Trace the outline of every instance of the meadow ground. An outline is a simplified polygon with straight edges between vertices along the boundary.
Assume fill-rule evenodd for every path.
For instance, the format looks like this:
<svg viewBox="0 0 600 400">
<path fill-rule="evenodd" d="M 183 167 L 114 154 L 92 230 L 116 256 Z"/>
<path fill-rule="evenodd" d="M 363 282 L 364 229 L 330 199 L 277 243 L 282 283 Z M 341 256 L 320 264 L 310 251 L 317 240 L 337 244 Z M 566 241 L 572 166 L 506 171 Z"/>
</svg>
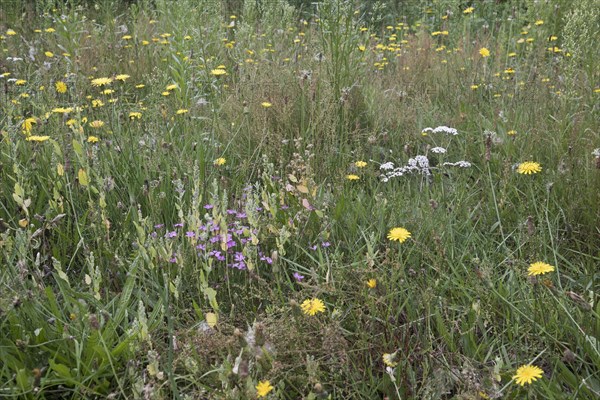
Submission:
<svg viewBox="0 0 600 400">
<path fill-rule="evenodd" d="M 0 397 L 31 399 L 525 399 L 597 399 L 600 395 L 600 308 L 599 295 L 600 235 L 600 72 L 600 10 L 597 0 L 362 2 L 329 0 L 321 2 L 183 0 L 59 2 L 3 2 L 0 17 Z"/>
</svg>

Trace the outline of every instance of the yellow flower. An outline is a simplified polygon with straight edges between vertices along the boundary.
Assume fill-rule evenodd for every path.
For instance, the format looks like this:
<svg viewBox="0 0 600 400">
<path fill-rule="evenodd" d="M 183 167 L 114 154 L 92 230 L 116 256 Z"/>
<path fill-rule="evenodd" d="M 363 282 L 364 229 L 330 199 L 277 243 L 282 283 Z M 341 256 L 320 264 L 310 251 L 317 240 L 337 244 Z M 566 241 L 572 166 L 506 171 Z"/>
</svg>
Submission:
<svg viewBox="0 0 600 400">
<path fill-rule="evenodd" d="M 97 78 L 92 80 L 91 83 L 91 85 L 95 87 L 99 87 L 103 86 L 108 85 L 113 82 L 111 78 L 104 77 L 100 77 L 102 78 Z"/>
<path fill-rule="evenodd" d="M 387 236 L 387 238 L 391 241 L 398 241 L 401 243 L 405 242 L 407 239 L 411 237 L 411 233 L 406 229 L 402 227 L 395 227 L 390 230 Z"/>
<path fill-rule="evenodd" d="M 162 94 L 161 95 L 166 97 L 167 96 L 171 95 L 170 94 L 170 92 L 168 91 L 164 91 L 160 93 Z"/>
<path fill-rule="evenodd" d="M 367 286 L 372 289 L 376 287 L 377 286 L 377 282 L 376 279 L 371 279 L 367 281 Z"/>
<path fill-rule="evenodd" d="M 130 75 L 124 74 L 118 74 L 120 75 L 116 75 L 115 78 L 117 80 L 124 81 L 130 78 Z"/>
<path fill-rule="evenodd" d="M 214 161 L 214 165 L 219 166 L 221 166 L 225 164 L 226 163 L 226 159 L 222 157 L 215 159 Z"/>
<path fill-rule="evenodd" d="M 47 51 L 44 53 L 46 57 L 50 58 L 54 57 L 54 54 L 52 52 L 48 51 Z"/>
<path fill-rule="evenodd" d="M 6 31 L 6 35 L 11 36 L 13 36 L 17 34 L 13 29 L 9 29 Z"/>
<path fill-rule="evenodd" d="M 555 269 L 555 267 L 546 263 L 540 261 L 540 262 L 531 263 L 528 269 L 528 276 L 531 276 L 542 275 L 549 272 L 553 272 Z"/>
<path fill-rule="evenodd" d="M 187 109 L 180 109 L 176 111 L 176 114 L 179 115 L 185 114 L 189 112 L 189 110 Z"/>
<path fill-rule="evenodd" d="M 397 350 L 396 352 L 389 354 L 391 353 L 384 353 L 382 357 L 384 364 L 388 366 L 393 368 L 394 367 L 398 364 L 397 354 Z"/>
<path fill-rule="evenodd" d="M 540 26 L 544 24 L 544 21 L 542 20 L 537 20 L 536 22 L 535 20 L 535 25 L 538 26 Z"/>
<path fill-rule="evenodd" d="M 92 107 L 95 108 L 103 107 L 104 106 L 104 102 L 102 100 L 98 99 L 94 99 L 93 101 L 92 99 Z"/>
<path fill-rule="evenodd" d="M 262 107 L 267 108 L 268 108 L 272 106 L 272 103 L 268 102 L 262 102 L 261 105 Z"/>
<path fill-rule="evenodd" d="M 33 136 L 29 136 L 25 139 L 28 141 L 31 141 L 42 142 L 47 140 L 51 137 L 47 136 L 43 136 L 31 135 Z"/>
<path fill-rule="evenodd" d="M 55 88 L 57 93 L 65 93 L 67 90 L 67 85 L 62 81 L 57 81 L 55 84 Z"/>
<path fill-rule="evenodd" d="M 143 84 L 139 84 L 135 86 L 136 88 L 140 89 L 145 87 L 145 85 Z"/>
<path fill-rule="evenodd" d="M 15 85 L 20 86 L 22 86 L 26 84 L 27 82 L 26 80 L 20 79 L 15 81 Z"/>
<path fill-rule="evenodd" d="M 33 129 L 33 125 L 36 124 L 37 124 L 37 119 L 32 117 L 25 119 L 22 124 L 22 129 L 25 134 L 30 134 Z"/>
<path fill-rule="evenodd" d="M 69 107 L 65 108 L 66 107 L 60 107 L 52 109 L 52 112 L 62 114 L 66 114 L 72 112 L 73 112 L 73 108 Z"/>
<path fill-rule="evenodd" d="M 466 8 L 463 12 L 463 14 L 469 14 L 473 13 L 474 9 L 474 7 L 470 7 Z"/>
<path fill-rule="evenodd" d="M 168 91 L 171 91 L 177 89 L 178 87 L 178 85 L 176 84 L 171 84 L 165 87 L 167 88 L 164 88 Z"/>
<path fill-rule="evenodd" d="M 87 140 L 88 143 L 97 143 L 99 140 L 99 138 L 95 136 L 89 136 Z"/>
<path fill-rule="evenodd" d="M 216 69 L 211 70 L 211 74 L 215 76 L 219 76 L 227 74 L 226 73 L 226 71 L 224 69 L 218 68 Z"/>
<path fill-rule="evenodd" d="M 100 120 L 96 120 L 89 123 L 89 126 L 96 129 L 100 128 L 106 124 L 102 121 Z"/>
<path fill-rule="evenodd" d="M 358 180 L 361 178 L 357 175 L 353 174 L 350 174 L 346 176 L 346 179 L 348 180 L 355 181 L 353 180 Z"/>
<path fill-rule="evenodd" d="M 485 58 L 490 56 L 490 51 L 486 48 L 484 47 L 480 49 L 479 52 L 480 55 Z"/>
<path fill-rule="evenodd" d="M 110 89 L 106 89 L 102 91 L 102 94 L 108 95 L 114 93 L 114 90 Z"/>
<path fill-rule="evenodd" d="M 363 168 L 367 166 L 367 162 L 360 160 L 355 162 L 355 166 L 358 168 Z"/>
<path fill-rule="evenodd" d="M 471 90 L 475 90 L 479 88 L 479 85 L 474 85 L 476 84 L 470 86 Z"/>
<path fill-rule="evenodd" d="M 359 45 L 358 48 L 359 51 L 364 52 L 366 49 L 367 48 L 363 45 Z"/>
<path fill-rule="evenodd" d="M 312 298 L 314 299 L 308 299 L 304 301 L 301 305 L 301 308 L 304 313 L 305 314 L 313 316 L 320 312 L 324 312 L 325 310 L 325 306 L 322 300 L 321 300 L 317 298 Z"/>
<path fill-rule="evenodd" d="M 256 388 L 258 397 L 264 397 L 274 389 L 274 388 L 267 379 L 266 381 L 262 381 L 258 383 L 258 385 L 254 388 Z"/>
<path fill-rule="evenodd" d="M 538 367 L 531 365 L 525 365 L 518 368 L 515 375 L 511 378 L 518 384 L 522 386 L 529 384 L 538 379 L 542 377 L 544 371 Z"/>
<path fill-rule="evenodd" d="M 534 174 L 539 172 L 543 169 L 542 168 L 540 164 L 536 162 L 531 162 L 527 161 L 522 163 L 518 165 L 517 172 L 520 174 L 527 174 L 525 175 Z"/>
<path fill-rule="evenodd" d="M 46 31 L 44 32 L 51 33 L 55 32 L 55 29 L 51 27 L 50 27 L 44 30 Z"/>
<path fill-rule="evenodd" d="M 517 131 L 515 130 L 510 130 L 506 133 L 510 136 L 513 136 L 517 134 Z"/>
<path fill-rule="evenodd" d="M 129 114 L 129 118 L 132 120 L 138 118 L 136 119 L 141 119 L 142 113 L 140 112 L 130 112 Z"/>
</svg>

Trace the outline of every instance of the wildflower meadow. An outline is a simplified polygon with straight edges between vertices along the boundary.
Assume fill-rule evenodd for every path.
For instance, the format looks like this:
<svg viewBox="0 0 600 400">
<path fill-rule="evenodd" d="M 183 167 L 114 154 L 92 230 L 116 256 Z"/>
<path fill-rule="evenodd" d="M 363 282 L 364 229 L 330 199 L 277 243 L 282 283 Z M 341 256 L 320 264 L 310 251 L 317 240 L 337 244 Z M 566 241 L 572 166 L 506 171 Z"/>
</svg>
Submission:
<svg viewBox="0 0 600 400">
<path fill-rule="evenodd" d="M 221 0 L 11 0 L 0 1 L 0 399 L 460 399 L 600 399 L 600 5 L 597 0 Z"/>
</svg>

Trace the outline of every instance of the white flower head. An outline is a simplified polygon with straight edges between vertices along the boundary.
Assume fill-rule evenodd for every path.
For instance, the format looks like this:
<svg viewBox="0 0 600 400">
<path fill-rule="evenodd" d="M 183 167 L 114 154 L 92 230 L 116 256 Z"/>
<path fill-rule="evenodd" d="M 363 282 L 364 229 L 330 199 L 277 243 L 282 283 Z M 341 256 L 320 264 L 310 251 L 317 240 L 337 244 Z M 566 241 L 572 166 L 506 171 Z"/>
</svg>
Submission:
<svg viewBox="0 0 600 400">
<path fill-rule="evenodd" d="M 441 147 L 435 147 L 431 149 L 431 152 L 438 154 L 442 154 L 446 153 L 447 150 L 445 148 Z"/>
</svg>

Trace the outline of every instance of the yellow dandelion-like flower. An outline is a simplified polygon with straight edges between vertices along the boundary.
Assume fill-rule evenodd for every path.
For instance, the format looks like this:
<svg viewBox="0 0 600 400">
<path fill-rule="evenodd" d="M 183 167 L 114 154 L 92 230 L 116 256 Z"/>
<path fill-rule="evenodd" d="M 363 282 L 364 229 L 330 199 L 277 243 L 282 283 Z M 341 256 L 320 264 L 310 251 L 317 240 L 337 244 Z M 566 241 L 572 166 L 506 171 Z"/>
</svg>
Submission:
<svg viewBox="0 0 600 400">
<path fill-rule="evenodd" d="M 522 163 L 518 165 L 517 171 L 519 174 L 523 174 L 527 175 L 534 174 L 539 172 L 543 169 L 542 168 L 540 164 L 536 162 L 531 162 L 527 161 Z"/>
<path fill-rule="evenodd" d="M 6 35 L 11 36 L 13 36 L 17 34 L 16 31 L 13 30 L 13 29 L 9 29 L 6 31 Z"/>
<path fill-rule="evenodd" d="M 471 90 L 477 90 L 479 87 L 480 86 L 475 84 L 470 86 Z"/>
<path fill-rule="evenodd" d="M 216 69 L 212 69 L 211 71 L 211 75 L 217 76 L 221 76 L 226 74 L 226 73 L 225 69 L 218 68 Z"/>
<path fill-rule="evenodd" d="M 274 388 L 267 379 L 266 381 L 260 381 L 256 387 L 257 395 L 259 397 L 264 397 L 274 389 Z"/>
<path fill-rule="evenodd" d="M 55 29 L 51 27 L 48 28 L 47 29 L 46 27 L 45 32 L 50 33 L 54 33 L 55 31 Z"/>
<path fill-rule="evenodd" d="M 68 120 L 67 120 L 65 124 L 70 127 L 76 124 L 78 122 L 74 119 L 70 119 Z"/>
<path fill-rule="evenodd" d="M 164 88 L 168 91 L 172 91 L 178 88 L 178 85 L 176 84 L 171 84 L 165 87 L 167 88 Z"/>
<path fill-rule="evenodd" d="M 367 166 L 367 162 L 360 160 L 354 163 L 357 168 L 363 168 Z"/>
<path fill-rule="evenodd" d="M 373 289 L 377 286 L 377 282 L 376 279 L 369 279 L 366 284 L 369 288 Z"/>
<path fill-rule="evenodd" d="M 99 140 L 99 138 L 95 136 L 89 136 L 87 140 L 88 143 L 97 143 Z"/>
<path fill-rule="evenodd" d="M 113 93 L 116 92 L 112 89 L 106 89 L 102 91 L 102 94 L 108 95 Z"/>
<path fill-rule="evenodd" d="M 261 106 L 265 108 L 269 108 L 272 107 L 272 103 L 268 102 L 263 102 L 262 101 Z"/>
<path fill-rule="evenodd" d="M 214 165 L 219 166 L 221 166 L 225 164 L 226 163 L 226 159 L 222 157 L 220 157 L 213 161 Z"/>
<path fill-rule="evenodd" d="M 516 383 L 522 386 L 529 384 L 538 379 L 542 377 L 543 373 L 542 369 L 536 366 L 530 365 L 525 365 L 518 368 L 515 375 L 512 378 Z"/>
<path fill-rule="evenodd" d="M 180 109 L 176 111 L 176 114 L 179 115 L 185 114 L 189 112 L 189 110 L 187 109 Z"/>
<path fill-rule="evenodd" d="M 321 300 L 317 298 L 312 298 L 314 299 L 308 299 L 304 301 L 301 305 L 301 308 L 304 313 L 304 314 L 308 315 L 313 316 L 320 312 L 324 312 L 325 310 L 325 306 L 322 300 Z"/>
<path fill-rule="evenodd" d="M 366 46 L 362 45 L 359 45 L 358 48 L 359 51 L 364 52 L 366 50 Z"/>
<path fill-rule="evenodd" d="M 22 129 L 25 134 L 29 134 L 31 133 L 33 129 L 33 125 L 37 124 L 37 119 L 32 117 L 25 119 L 22 124 Z"/>
<path fill-rule="evenodd" d="M 507 135 L 512 136 L 516 135 L 517 133 L 517 131 L 515 130 L 509 130 L 507 133 Z"/>
<path fill-rule="evenodd" d="M 474 7 L 469 7 L 464 10 L 463 9 L 463 14 L 470 14 L 474 12 Z"/>
<path fill-rule="evenodd" d="M 382 359 L 385 365 L 393 368 L 394 367 L 398 365 L 398 352 L 393 352 L 395 353 L 385 353 L 382 355 Z"/>
<path fill-rule="evenodd" d="M 544 24 L 544 21 L 540 19 L 541 20 L 536 20 L 534 24 L 537 26 L 540 26 Z"/>
<path fill-rule="evenodd" d="M 120 75 L 116 75 L 115 78 L 116 80 L 123 81 L 123 82 L 131 77 L 127 74 L 118 74 Z"/>
<path fill-rule="evenodd" d="M 405 242 L 407 239 L 411 237 L 411 233 L 406 229 L 402 227 L 395 227 L 390 230 L 387 236 L 387 238 L 391 241 L 398 241 L 401 243 Z"/>
<path fill-rule="evenodd" d="M 555 269 L 555 267 L 549 264 L 540 261 L 540 262 L 531 263 L 528 269 L 528 276 L 532 276 L 541 275 L 545 274 L 549 272 L 553 272 Z"/>
<path fill-rule="evenodd" d="M 102 121 L 100 120 L 96 120 L 89 123 L 89 126 L 96 129 L 103 127 L 106 124 Z"/>
<path fill-rule="evenodd" d="M 165 97 L 170 95 L 170 92 L 168 91 L 164 91 L 160 94 L 163 96 L 165 96 Z"/>
<path fill-rule="evenodd" d="M 47 51 L 44 53 L 46 57 L 50 58 L 54 57 L 54 54 L 52 52 L 48 51 Z"/>
<path fill-rule="evenodd" d="M 102 78 L 97 78 L 92 80 L 91 83 L 92 86 L 97 87 L 105 86 L 110 84 L 111 82 L 112 84 L 112 79 L 107 77 L 100 77 Z"/>
<path fill-rule="evenodd" d="M 490 56 L 490 51 L 486 48 L 484 47 L 480 49 L 479 52 L 480 55 L 485 58 Z"/>
<path fill-rule="evenodd" d="M 103 101 L 99 99 L 96 99 L 92 100 L 92 107 L 95 108 L 103 107 L 105 105 Z"/>
<path fill-rule="evenodd" d="M 141 89 L 145 87 L 145 85 L 143 84 L 139 84 L 135 86 L 137 89 Z"/>
<path fill-rule="evenodd" d="M 57 81 L 55 84 L 55 88 L 57 93 L 66 93 L 67 89 L 67 85 L 62 81 Z"/>
<path fill-rule="evenodd" d="M 142 113 L 140 112 L 130 112 L 129 114 L 129 118 L 132 120 L 137 119 L 141 119 L 142 115 Z"/>
<path fill-rule="evenodd" d="M 15 85 L 20 86 L 22 86 L 26 84 L 27 82 L 28 81 L 21 79 L 19 79 L 15 81 Z"/>
<path fill-rule="evenodd" d="M 358 180 L 361 178 L 357 175 L 353 174 L 350 174 L 346 176 L 346 179 L 352 181 Z"/>
<path fill-rule="evenodd" d="M 29 136 L 25 139 L 28 141 L 42 142 L 47 140 L 51 137 L 49 136 L 43 136 L 31 135 L 33 136 Z"/>
<path fill-rule="evenodd" d="M 73 112 L 73 108 L 69 107 L 66 108 L 64 107 L 53 108 L 52 111 L 53 113 L 64 114 L 70 113 Z"/>
</svg>

